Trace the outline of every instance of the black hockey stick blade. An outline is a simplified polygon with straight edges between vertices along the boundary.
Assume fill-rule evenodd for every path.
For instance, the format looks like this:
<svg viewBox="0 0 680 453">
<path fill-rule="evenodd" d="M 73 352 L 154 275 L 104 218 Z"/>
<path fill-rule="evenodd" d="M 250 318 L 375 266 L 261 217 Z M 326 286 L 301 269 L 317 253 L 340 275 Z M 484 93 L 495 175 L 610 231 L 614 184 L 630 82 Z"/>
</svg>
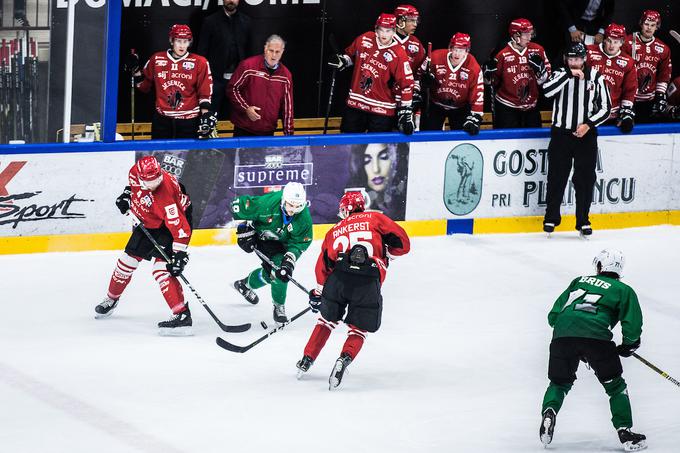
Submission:
<svg viewBox="0 0 680 453">
<path fill-rule="evenodd" d="M 237 353 L 243 353 L 247 351 L 252 348 L 255 344 L 251 344 L 246 346 L 239 346 L 228 342 L 221 337 L 217 337 L 216 340 L 217 345 L 226 350 Z"/>
<path fill-rule="evenodd" d="M 288 325 L 311 310 L 311 307 L 308 307 L 295 315 L 287 322 L 278 326 L 248 345 L 242 346 L 235 345 L 219 337 L 216 338 L 216 342 L 218 346 L 229 351 L 239 353 L 244 353 L 268 338 L 275 333 L 283 329 Z"/>
<path fill-rule="evenodd" d="M 228 325 L 224 324 L 221 322 L 219 322 L 219 326 L 224 332 L 231 333 L 240 333 L 248 331 L 251 327 L 251 324 L 249 323 L 238 325 Z"/>
</svg>

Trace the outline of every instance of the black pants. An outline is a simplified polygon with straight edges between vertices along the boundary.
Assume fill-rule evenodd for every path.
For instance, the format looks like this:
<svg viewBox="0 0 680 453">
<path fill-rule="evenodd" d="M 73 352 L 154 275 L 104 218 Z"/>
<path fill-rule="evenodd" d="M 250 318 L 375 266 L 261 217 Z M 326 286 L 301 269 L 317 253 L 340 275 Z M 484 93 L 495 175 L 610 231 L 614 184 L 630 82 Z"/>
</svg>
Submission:
<svg viewBox="0 0 680 453">
<path fill-rule="evenodd" d="M 144 233 L 138 225 L 133 230 L 132 234 L 126 245 L 125 250 L 127 254 L 141 258 L 145 260 L 150 260 L 154 258 L 158 258 L 163 259 L 160 253 Z M 147 229 L 152 236 L 163 250 L 167 256 L 172 257 L 172 248 L 173 238 L 171 233 L 165 225 L 157 229 Z"/>
<path fill-rule="evenodd" d="M 540 112 L 537 107 L 530 110 L 522 110 L 509 107 L 495 100 L 495 110 L 493 118 L 493 125 L 494 129 L 523 128 L 538 128 L 542 126 Z"/>
<path fill-rule="evenodd" d="M 340 130 L 343 133 L 383 132 L 391 132 L 395 126 L 395 117 L 374 114 L 361 110 L 349 107 L 346 108 L 341 121 Z"/>
<path fill-rule="evenodd" d="M 233 138 L 234 137 L 244 137 L 267 136 L 273 136 L 275 131 L 256 133 L 234 126 Z"/>
<path fill-rule="evenodd" d="M 153 139 L 168 139 L 191 138 L 197 138 L 197 134 L 199 122 L 199 118 L 198 117 L 191 119 L 177 119 L 161 115 L 155 111 L 152 120 L 152 126 L 151 135 Z"/>
<path fill-rule="evenodd" d="M 449 126 L 451 130 L 462 130 L 462 127 L 467 117 L 470 113 L 470 108 L 466 107 L 457 109 L 445 109 L 435 104 L 431 104 L 428 112 L 421 113 L 420 128 L 421 131 L 432 130 L 442 130 L 445 119 L 448 119 Z"/>
<path fill-rule="evenodd" d="M 370 332 L 375 332 L 380 328 L 382 311 L 382 299 L 379 278 L 362 275 L 358 275 L 336 270 L 328 278 L 324 286 L 320 311 L 323 318 L 329 321 L 337 322 L 344 319 L 345 323 Z"/>
<path fill-rule="evenodd" d="M 551 138 L 548 149 L 547 207 L 544 222 L 559 225 L 561 221 L 560 209 L 572 164 L 574 169 L 572 180 L 575 189 L 576 207 L 576 229 L 580 229 L 584 225 L 590 224 L 589 215 L 596 175 L 595 170 L 597 158 L 597 129 L 591 128 L 583 138 L 577 138 L 571 131 L 552 127 L 551 132 Z"/>
<path fill-rule="evenodd" d="M 582 358 L 590 365 L 600 382 L 606 382 L 622 376 L 623 368 L 615 345 L 612 341 L 573 337 L 565 337 L 552 340 L 550 347 L 549 367 L 548 374 L 550 380 L 557 384 L 572 384 L 576 379 L 576 371 Z"/>
</svg>

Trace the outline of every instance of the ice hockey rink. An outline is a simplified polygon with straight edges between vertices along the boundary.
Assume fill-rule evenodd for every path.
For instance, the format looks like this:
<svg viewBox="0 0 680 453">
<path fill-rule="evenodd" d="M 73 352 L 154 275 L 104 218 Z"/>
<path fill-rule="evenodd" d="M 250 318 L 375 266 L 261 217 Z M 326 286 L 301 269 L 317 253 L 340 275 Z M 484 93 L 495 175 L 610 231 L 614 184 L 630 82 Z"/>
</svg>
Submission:
<svg viewBox="0 0 680 453">
<path fill-rule="evenodd" d="M 258 306 L 248 304 L 229 286 L 256 265 L 256 258 L 232 246 L 194 248 L 185 275 L 222 320 L 229 324 L 254 323 L 249 333 L 223 334 L 197 302 L 191 302 L 195 337 L 171 338 L 158 336 L 155 325 L 170 314 L 151 275 L 149 263 L 141 264 L 112 318 L 95 321 L 93 308 L 103 297 L 119 251 L 0 256 L 2 295 L 0 310 L 0 451 L 15 453 L 82 453 L 367 452 L 543 452 L 538 436 L 541 402 L 547 382 L 548 345 L 552 334 L 545 317 L 555 299 L 575 276 L 592 274 L 592 257 L 604 247 L 620 247 L 627 259 L 623 280 L 637 290 L 644 316 L 641 355 L 680 380 L 680 268 L 680 227 L 657 227 L 597 232 L 589 242 L 579 239 L 575 232 L 555 234 L 550 240 L 539 234 L 453 236 L 412 239 L 412 253 L 393 262 L 384 286 L 383 325 L 377 334 L 370 335 L 339 390 L 328 392 L 328 376 L 346 335 L 344 326 L 338 327 L 307 376 L 298 382 L 295 367 L 316 319 L 309 313 L 243 355 L 216 347 L 217 335 L 243 345 L 265 333 L 258 321 L 265 320 L 272 328 L 270 299 L 265 288 Z M 554 439 L 549 452 L 622 451 L 611 424 L 607 396 L 591 371 L 581 365 L 576 383 L 558 416 Z M 634 358 L 623 359 L 636 430 L 647 435 L 650 452 L 680 452 L 680 390 Z M 318 240 L 300 261 L 293 277 L 308 287 L 314 284 L 313 268 L 319 248 Z M 289 316 L 306 307 L 306 295 L 291 285 L 287 307 Z"/>
</svg>

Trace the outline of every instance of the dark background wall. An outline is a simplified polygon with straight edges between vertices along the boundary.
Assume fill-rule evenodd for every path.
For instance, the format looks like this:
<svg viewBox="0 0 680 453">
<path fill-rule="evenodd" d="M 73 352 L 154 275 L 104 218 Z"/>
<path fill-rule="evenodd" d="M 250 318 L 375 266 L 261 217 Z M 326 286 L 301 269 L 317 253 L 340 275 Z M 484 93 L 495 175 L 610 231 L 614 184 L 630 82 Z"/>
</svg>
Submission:
<svg viewBox="0 0 680 453">
<path fill-rule="evenodd" d="M 293 0 L 241 0 L 240 10 L 253 18 L 254 36 L 253 54 L 261 52 L 265 38 L 272 33 L 280 34 L 288 42 L 283 60 L 294 75 L 295 117 L 309 117 L 324 116 L 329 73 L 323 65 L 330 53 L 329 36 L 333 36 L 340 48 L 344 48 L 358 35 L 373 28 L 375 20 L 381 12 L 390 12 L 401 2 L 380 0 L 319 0 L 315 5 Z M 416 34 L 426 46 L 429 40 L 435 49 L 446 47 L 452 34 L 458 31 L 468 32 L 472 38 L 472 53 L 481 62 L 485 61 L 494 47 L 507 39 L 507 24 L 515 17 L 526 17 L 534 23 L 538 34 L 535 41 L 543 45 L 551 56 L 557 56 L 561 46 L 564 31 L 559 23 L 555 0 L 499 0 L 482 2 L 478 0 L 411 0 L 421 13 L 421 21 Z M 167 48 L 167 32 L 172 23 L 186 23 L 191 26 L 196 38 L 200 40 L 200 28 L 203 18 L 221 8 L 221 0 L 211 0 L 206 10 L 199 6 L 178 6 L 171 0 L 168 7 L 159 1 L 153 1 L 150 7 L 135 7 L 132 0 L 124 7 L 121 38 L 121 60 L 134 47 L 145 61 L 153 52 Z M 77 51 L 73 123 L 99 121 L 102 41 L 104 8 L 88 12 L 86 3 L 79 2 L 76 35 Z M 658 36 L 670 45 L 674 55 L 680 55 L 680 47 L 668 34 L 669 29 L 680 28 L 680 2 L 669 0 L 618 0 L 613 19 L 630 29 L 636 29 L 641 10 L 656 9 L 662 13 L 663 24 Z M 118 103 L 118 122 L 130 122 L 130 77 L 121 70 Z M 348 87 L 349 72 L 343 72 L 338 77 L 332 115 L 341 113 Z M 153 107 L 153 96 L 136 93 L 136 121 L 149 121 Z M 53 32 L 53 56 L 64 55 L 59 49 L 65 32 L 62 14 L 56 14 Z M 55 100 L 56 89 L 64 84 L 56 72 L 51 77 L 51 104 L 58 106 L 64 101 Z M 60 107 L 51 109 L 51 115 L 61 122 Z M 327 19 L 323 39 L 321 31 L 323 10 Z"/>
</svg>

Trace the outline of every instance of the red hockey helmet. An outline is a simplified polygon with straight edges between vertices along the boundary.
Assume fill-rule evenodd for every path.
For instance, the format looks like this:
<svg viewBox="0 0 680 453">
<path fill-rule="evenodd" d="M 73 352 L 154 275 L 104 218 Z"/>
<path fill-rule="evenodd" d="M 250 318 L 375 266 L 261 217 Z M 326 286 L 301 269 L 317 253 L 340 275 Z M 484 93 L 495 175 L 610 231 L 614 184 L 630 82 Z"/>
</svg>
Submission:
<svg viewBox="0 0 680 453">
<path fill-rule="evenodd" d="M 169 34 L 169 40 L 178 39 L 185 39 L 192 40 L 193 38 L 191 30 L 188 25 L 180 24 L 176 24 L 171 27 Z"/>
<path fill-rule="evenodd" d="M 162 176 L 162 171 L 159 163 L 157 159 L 153 156 L 145 156 L 139 160 L 136 164 L 138 176 L 141 181 L 153 181 L 157 179 Z"/>
<path fill-rule="evenodd" d="M 460 32 L 456 32 L 451 38 L 449 45 L 450 48 L 465 48 L 469 50 L 471 46 L 471 39 L 470 35 Z"/>
<path fill-rule="evenodd" d="M 534 27 L 532 23 L 527 19 L 523 18 L 519 18 L 512 21 L 509 25 L 508 31 L 510 36 L 514 36 L 517 33 L 531 33 L 533 37 Z"/>
<path fill-rule="evenodd" d="M 356 212 L 360 212 L 365 210 L 365 200 L 361 192 L 357 191 L 349 191 L 344 193 L 340 200 L 339 205 L 339 213 L 340 217 L 344 219 L 351 213 Z"/>
<path fill-rule="evenodd" d="M 654 10 L 644 10 L 640 19 L 640 25 L 646 21 L 653 21 L 657 23 L 657 28 L 660 28 L 661 24 L 661 16 L 659 12 Z"/>
<path fill-rule="evenodd" d="M 413 5 L 403 4 L 405 5 L 400 5 L 395 8 L 393 15 L 398 19 L 404 17 L 404 18 L 417 19 L 419 18 L 419 12 Z"/>
<path fill-rule="evenodd" d="M 382 13 L 378 18 L 375 25 L 376 28 L 381 27 L 394 29 L 396 26 L 396 18 L 394 15 L 386 13 Z"/>
<path fill-rule="evenodd" d="M 625 26 L 614 23 L 610 23 L 605 30 L 604 36 L 607 38 L 625 40 L 626 36 L 626 31 Z"/>
</svg>

